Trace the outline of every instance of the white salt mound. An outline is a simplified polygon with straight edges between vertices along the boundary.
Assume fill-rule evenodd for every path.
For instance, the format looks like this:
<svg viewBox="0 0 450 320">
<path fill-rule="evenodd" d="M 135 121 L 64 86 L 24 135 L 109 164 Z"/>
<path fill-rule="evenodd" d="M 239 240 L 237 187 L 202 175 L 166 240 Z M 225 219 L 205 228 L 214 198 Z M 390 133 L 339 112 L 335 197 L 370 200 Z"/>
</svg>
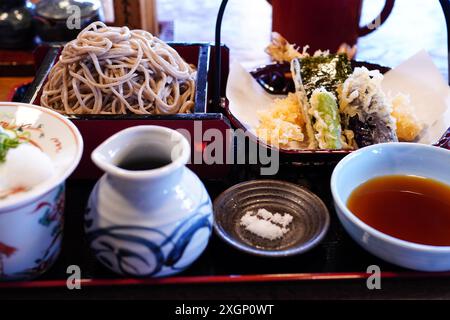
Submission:
<svg viewBox="0 0 450 320">
<path fill-rule="evenodd" d="M 277 213 L 272 216 L 271 221 L 277 224 L 279 224 L 286 228 L 293 220 L 293 218 L 291 215 L 287 214 L 286 213 L 283 217 L 281 214 Z"/>
<path fill-rule="evenodd" d="M 265 209 L 259 209 L 256 213 L 251 211 L 247 212 L 241 219 L 240 224 L 248 231 L 260 237 L 270 240 L 274 240 L 281 239 L 284 235 L 290 231 L 287 227 L 293 222 L 293 217 L 288 214 L 282 215 L 278 213 L 273 214 Z"/>
<path fill-rule="evenodd" d="M 4 164 L 0 164 L 0 191 L 21 188 L 29 189 L 34 187 L 52 177 L 55 173 L 55 168 L 53 163 L 49 156 L 41 151 L 40 149 L 30 144 L 24 143 L 15 148 L 8 150 Z"/>
</svg>

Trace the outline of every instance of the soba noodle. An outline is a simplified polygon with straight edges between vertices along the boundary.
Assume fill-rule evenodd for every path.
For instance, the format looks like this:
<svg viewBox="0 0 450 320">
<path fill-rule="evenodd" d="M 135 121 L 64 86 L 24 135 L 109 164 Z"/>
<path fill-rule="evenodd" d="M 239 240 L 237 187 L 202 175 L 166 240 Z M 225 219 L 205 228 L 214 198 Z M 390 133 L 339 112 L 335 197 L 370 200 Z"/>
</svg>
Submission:
<svg viewBox="0 0 450 320">
<path fill-rule="evenodd" d="M 51 71 L 41 97 L 41 105 L 52 109 L 64 114 L 164 114 L 187 113 L 191 112 L 194 106 L 196 83 L 195 85 L 196 72 L 194 68 L 186 63 L 174 49 L 156 37 L 143 30 L 130 30 L 126 27 L 109 27 L 100 22 L 95 22 L 89 26 L 78 35 L 77 39 L 68 43 L 64 48 L 58 62 Z"/>
</svg>

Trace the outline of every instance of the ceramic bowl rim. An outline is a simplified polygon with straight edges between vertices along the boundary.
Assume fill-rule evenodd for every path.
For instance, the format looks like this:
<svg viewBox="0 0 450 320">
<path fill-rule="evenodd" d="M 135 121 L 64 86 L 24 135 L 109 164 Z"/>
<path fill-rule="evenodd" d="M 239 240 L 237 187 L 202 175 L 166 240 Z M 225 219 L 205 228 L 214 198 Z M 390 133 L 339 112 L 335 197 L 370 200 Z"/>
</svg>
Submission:
<svg viewBox="0 0 450 320">
<path fill-rule="evenodd" d="M 0 107 L 12 107 L 16 108 L 23 107 L 40 110 L 39 111 L 50 115 L 66 125 L 73 135 L 77 148 L 75 155 L 70 166 L 61 174 L 56 178 L 55 178 L 51 184 L 39 185 L 35 187 L 30 191 L 25 192 L 23 197 L 3 200 L 0 201 L 0 214 L 10 213 L 11 211 L 15 211 L 21 207 L 29 204 L 35 200 L 41 198 L 66 181 L 69 176 L 71 175 L 78 165 L 82 157 L 84 146 L 83 139 L 77 127 L 66 117 L 50 109 L 31 104 L 14 102 L 0 102 Z"/>
<path fill-rule="evenodd" d="M 373 237 L 379 239 L 392 245 L 398 247 L 405 249 L 431 253 L 450 253 L 450 246 L 436 246 L 421 244 L 399 239 L 395 237 L 386 234 L 368 225 L 353 214 L 347 207 L 343 201 L 337 188 L 337 180 L 342 169 L 361 155 L 381 148 L 389 150 L 394 149 L 420 149 L 441 154 L 444 154 L 450 158 L 450 150 L 434 146 L 415 143 L 397 142 L 395 143 L 385 143 L 374 145 L 360 149 L 350 154 L 338 163 L 333 172 L 331 179 L 331 190 L 334 202 L 340 211 L 354 226 Z"/>
<path fill-rule="evenodd" d="M 280 180 L 265 179 L 263 180 L 250 180 L 236 184 L 221 193 L 213 202 L 213 213 L 215 218 L 217 214 L 216 211 L 217 204 L 228 194 L 235 191 L 237 189 L 249 184 L 270 183 L 274 183 L 291 186 L 300 191 L 307 194 L 316 200 L 317 204 L 321 207 L 323 214 L 321 219 L 323 223 L 316 235 L 306 242 L 297 243 L 295 246 L 287 249 L 275 251 L 269 251 L 257 248 L 244 244 L 231 235 L 222 225 L 218 223 L 216 217 L 214 220 L 214 230 L 217 235 L 229 245 L 242 252 L 261 257 L 274 258 L 280 258 L 293 256 L 303 254 L 319 245 L 325 237 L 329 229 L 331 220 L 328 208 L 318 196 L 308 189 L 296 184 Z"/>
</svg>

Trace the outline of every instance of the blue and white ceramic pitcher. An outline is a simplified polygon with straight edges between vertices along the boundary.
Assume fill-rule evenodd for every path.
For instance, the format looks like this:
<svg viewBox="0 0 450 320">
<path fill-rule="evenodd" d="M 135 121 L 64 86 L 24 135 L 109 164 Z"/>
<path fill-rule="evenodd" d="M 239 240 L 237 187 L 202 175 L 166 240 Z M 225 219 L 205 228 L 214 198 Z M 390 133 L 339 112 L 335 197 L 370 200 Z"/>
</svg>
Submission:
<svg viewBox="0 0 450 320">
<path fill-rule="evenodd" d="M 190 158 L 190 145 L 183 135 L 173 130 L 156 126 L 139 126 L 122 131 L 108 139 L 92 153 L 92 159 L 97 166 L 106 172 L 92 192 L 85 217 L 85 227 L 90 245 L 98 260 L 114 272 L 130 277 L 154 277 L 167 276 L 183 271 L 199 257 L 206 247 L 211 234 L 213 217 L 211 200 L 204 186 L 198 177 L 185 166 Z"/>
</svg>

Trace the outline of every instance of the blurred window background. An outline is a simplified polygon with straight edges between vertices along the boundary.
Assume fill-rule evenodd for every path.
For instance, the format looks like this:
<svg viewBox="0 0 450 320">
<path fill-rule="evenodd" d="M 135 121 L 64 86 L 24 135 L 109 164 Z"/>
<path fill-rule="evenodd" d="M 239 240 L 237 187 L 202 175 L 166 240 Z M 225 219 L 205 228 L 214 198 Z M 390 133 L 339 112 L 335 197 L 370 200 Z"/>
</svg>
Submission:
<svg viewBox="0 0 450 320">
<path fill-rule="evenodd" d="M 215 25 L 218 9 L 222 0 L 34 0 L 0 0 L 0 25 L 2 29 L 0 38 L 0 101 L 9 94 L 9 83 L 19 84 L 30 80 L 34 74 L 34 58 L 32 52 L 33 47 L 41 41 L 68 41 L 76 36 L 78 30 L 65 30 L 66 20 L 58 18 L 71 3 L 101 3 L 104 7 L 98 6 L 108 24 L 144 29 L 160 36 L 163 40 L 181 42 L 214 42 Z M 443 12 L 438 0 L 396 0 L 392 13 L 386 22 L 374 32 L 359 39 L 356 59 L 390 67 L 394 67 L 422 49 L 427 50 L 444 76 L 448 78 L 447 37 L 446 26 Z M 231 58 L 240 62 L 249 70 L 269 62 L 265 49 L 270 42 L 272 23 L 272 6 L 265 0 L 229 0 L 223 24 L 222 40 L 231 50 Z M 365 25 L 376 17 L 386 0 L 363 0 L 361 25 Z M 32 23 L 31 3 L 40 4 L 40 10 L 36 9 L 35 24 Z M 98 20 L 97 15 L 87 15 L 82 24 L 88 24 L 93 19 Z M 300 3 L 295 1 L 333 1 L 331 0 L 291 0 L 296 6 Z M 297 43 L 302 47 L 309 43 Z M 289 0 L 271 0 L 284 2 Z"/>
<path fill-rule="evenodd" d="M 426 49 L 445 76 L 447 75 L 447 46 L 445 18 L 438 0 L 397 0 L 393 11 L 386 23 L 375 32 L 359 40 L 357 59 L 364 60 L 392 67 L 397 65 L 421 49 Z M 267 57 L 263 52 L 270 39 L 272 13 L 270 5 L 264 0 L 230 0 L 228 6 L 223 26 L 223 40 L 231 49 L 232 57 L 241 61 L 248 69 L 267 62 Z M 221 0 L 157 0 L 159 21 L 173 21 L 173 41 L 213 41 L 216 16 Z M 384 4 L 384 0 L 364 0 L 362 24 L 366 24 L 378 14 Z"/>
</svg>

